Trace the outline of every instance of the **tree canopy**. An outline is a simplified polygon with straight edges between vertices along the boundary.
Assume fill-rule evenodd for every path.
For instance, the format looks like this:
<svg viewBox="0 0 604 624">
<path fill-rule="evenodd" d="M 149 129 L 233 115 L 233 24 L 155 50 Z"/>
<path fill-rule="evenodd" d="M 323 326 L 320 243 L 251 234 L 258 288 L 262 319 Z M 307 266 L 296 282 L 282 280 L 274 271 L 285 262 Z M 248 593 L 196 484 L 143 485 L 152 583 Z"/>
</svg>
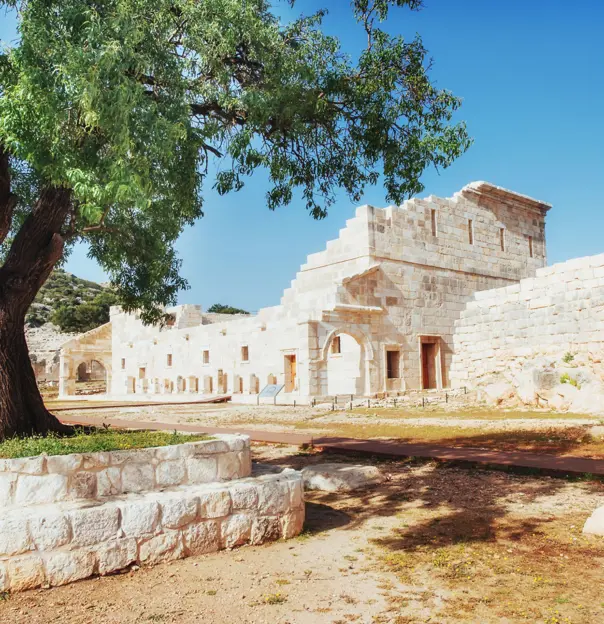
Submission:
<svg viewBox="0 0 604 624">
<path fill-rule="evenodd" d="M 323 11 L 282 24 L 266 0 L 22 0 L 0 0 L 0 5 L 13 5 L 18 9 L 19 41 L 0 54 L 0 168 L 8 162 L 8 173 L 0 176 L 0 244 L 7 259 L 19 230 L 45 190 L 61 189 L 58 201 L 69 207 L 57 219 L 62 254 L 76 241 L 86 239 L 92 255 L 110 276 L 126 309 L 139 309 L 147 322 L 159 319 L 158 306 L 171 304 L 186 282 L 181 278 L 174 243 L 184 227 L 202 215 L 203 189 L 211 184 L 221 193 L 240 190 L 246 178 L 259 168 L 268 170 L 270 185 L 266 198 L 270 210 L 288 203 L 300 192 L 312 217 L 324 218 L 338 188 L 344 188 L 352 200 L 358 200 L 366 186 L 382 179 L 388 200 L 398 202 L 422 190 L 421 175 L 428 166 L 447 167 L 470 143 L 464 124 L 451 122 L 461 100 L 430 83 L 428 55 L 419 36 L 407 41 L 378 27 L 394 6 L 419 9 L 420 0 L 354 0 L 351 6 L 368 43 L 356 62 L 342 52 L 338 39 L 322 33 Z"/>
<path fill-rule="evenodd" d="M 207 312 L 211 313 L 232 314 L 243 314 L 248 315 L 249 313 L 248 311 L 228 305 L 220 304 L 214 304 L 208 308 Z"/>
</svg>

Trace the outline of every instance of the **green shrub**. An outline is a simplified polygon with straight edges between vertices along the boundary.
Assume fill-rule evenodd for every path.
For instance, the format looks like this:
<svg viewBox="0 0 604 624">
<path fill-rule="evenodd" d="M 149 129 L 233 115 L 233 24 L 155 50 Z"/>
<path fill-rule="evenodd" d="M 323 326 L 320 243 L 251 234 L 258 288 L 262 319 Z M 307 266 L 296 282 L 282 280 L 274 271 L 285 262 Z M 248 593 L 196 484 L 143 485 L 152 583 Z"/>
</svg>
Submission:
<svg viewBox="0 0 604 624">
<path fill-rule="evenodd" d="M 565 384 L 567 383 L 579 389 L 580 389 L 580 386 L 577 380 L 573 378 L 567 373 L 563 373 L 560 378 L 560 382 L 561 384 Z"/>
<path fill-rule="evenodd" d="M 569 364 L 573 361 L 575 356 L 571 352 L 567 352 L 563 357 L 562 360 L 564 363 Z"/>
</svg>

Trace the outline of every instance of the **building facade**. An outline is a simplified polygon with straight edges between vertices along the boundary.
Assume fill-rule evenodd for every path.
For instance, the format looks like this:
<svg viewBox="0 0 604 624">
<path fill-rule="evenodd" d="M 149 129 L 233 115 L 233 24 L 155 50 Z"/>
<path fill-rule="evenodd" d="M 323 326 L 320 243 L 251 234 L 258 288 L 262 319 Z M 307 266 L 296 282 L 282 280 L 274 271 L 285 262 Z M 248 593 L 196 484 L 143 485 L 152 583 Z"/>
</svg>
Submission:
<svg viewBox="0 0 604 624">
<path fill-rule="evenodd" d="M 450 386 L 454 326 L 467 302 L 479 291 L 513 285 L 546 265 L 545 217 L 550 205 L 484 182 L 471 183 L 450 198 L 411 199 L 399 207 L 376 208 L 368 205 L 359 207 L 335 240 L 329 241 L 324 251 L 310 255 L 282 296 L 280 305 L 263 309 L 253 316 L 232 316 L 204 314 L 199 306 L 184 305 L 171 309 L 172 321 L 167 327 L 144 326 L 136 316 L 113 308 L 110 323 L 64 344 L 61 356 L 60 395 L 73 395 L 78 366 L 94 357 L 95 348 L 106 360 L 108 391 L 112 396 L 175 394 L 227 394 L 247 400 L 268 384 L 284 384 L 284 393 L 300 400 L 337 395 L 371 396 L 414 389 L 440 389 Z"/>
</svg>

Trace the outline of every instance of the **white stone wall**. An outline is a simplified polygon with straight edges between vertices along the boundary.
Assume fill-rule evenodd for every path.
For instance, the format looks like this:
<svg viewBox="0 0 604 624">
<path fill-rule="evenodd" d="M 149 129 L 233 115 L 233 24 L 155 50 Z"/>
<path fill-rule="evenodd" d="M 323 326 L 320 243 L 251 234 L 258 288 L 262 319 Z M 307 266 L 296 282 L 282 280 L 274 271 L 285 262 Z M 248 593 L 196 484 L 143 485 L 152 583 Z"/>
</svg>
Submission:
<svg viewBox="0 0 604 624">
<path fill-rule="evenodd" d="M 248 477 L 251 473 L 250 442 L 248 436 L 230 435 L 218 435 L 210 440 L 160 447 L 93 453 L 50 456 L 42 455 L 30 458 L 0 459 L 0 510 L 14 506 L 22 507 L 79 500 L 101 500 L 106 497 L 137 492 L 159 490 L 167 487 L 191 485 L 224 481 Z"/>
<path fill-rule="evenodd" d="M 355 387 L 361 396 L 422 387 L 420 341 L 438 339 L 439 367 L 438 384 L 448 387 L 453 348 L 454 323 L 475 292 L 516 283 L 545 265 L 545 216 L 549 205 L 483 182 L 469 184 L 451 198 L 412 199 L 399 207 L 378 208 L 361 205 L 334 241 L 329 241 L 323 251 L 311 254 L 283 295 L 280 306 L 261 309 L 256 316 L 228 320 L 206 319 L 198 306 L 181 306 L 172 310 L 176 320 L 171 328 L 144 327 L 136 316 L 112 311 L 112 391 L 113 396 L 191 393 L 231 394 L 235 398 L 255 393 L 276 378 L 277 383 L 288 384 L 288 358 L 296 357 L 297 374 L 291 398 L 323 396 Z M 328 361 L 329 343 L 338 333 L 356 341 L 360 350 L 351 348 L 338 364 Z M 387 379 L 387 350 L 401 350 L 400 378 Z M 203 351 L 209 352 L 209 363 L 203 362 Z M 247 346 L 248 361 L 241 356 Z"/>
<path fill-rule="evenodd" d="M 481 377 L 504 372 L 540 357 L 550 357 L 558 360 L 568 353 L 578 360 L 596 365 L 604 359 L 604 254 L 576 259 L 537 270 L 535 278 L 522 279 L 520 283 L 493 290 L 478 292 L 467 305 L 455 327 L 454 353 L 451 377 L 454 386 L 475 385 Z"/>
<path fill-rule="evenodd" d="M 159 491 L 125 495 L 103 502 L 81 501 L 5 509 L 0 516 L 0 591 L 20 591 L 37 587 L 62 585 L 97 574 L 105 575 L 133 564 L 153 564 L 246 544 L 257 544 L 282 538 L 290 538 L 301 532 L 304 518 L 303 484 L 301 474 L 295 471 L 286 471 L 281 474 L 234 481 L 228 483 L 181 486 Z"/>
</svg>

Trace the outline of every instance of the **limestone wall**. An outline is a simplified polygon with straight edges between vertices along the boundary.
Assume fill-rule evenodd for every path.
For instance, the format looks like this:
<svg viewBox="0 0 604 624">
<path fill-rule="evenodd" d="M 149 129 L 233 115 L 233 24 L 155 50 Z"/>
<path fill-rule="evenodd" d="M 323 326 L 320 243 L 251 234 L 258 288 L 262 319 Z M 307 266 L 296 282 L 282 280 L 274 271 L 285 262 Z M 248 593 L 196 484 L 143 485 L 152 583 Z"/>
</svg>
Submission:
<svg viewBox="0 0 604 624">
<path fill-rule="evenodd" d="M 303 485 L 301 474 L 294 471 L 220 484 L 207 484 L 175 488 L 159 492 L 130 494 L 98 504 L 83 501 L 4 510 L 0 518 L 0 591 L 20 591 L 37 587 L 62 585 L 97 574 L 105 575 L 133 564 L 157 563 L 246 544 L 257 544 L 282 538 L 291 538 L 301 531 L 304 519 Z"/>
<path fill-rule="evenodd" d="M 2 460 L 0 464 L 0 591 L 16 591 L 50 585 L 61 585 L 96 574 L 107 574 L 134 564 L 155 563 L 236 546 L 293 537 L 301 531 L 304 520 L 303 484 L 301 474 L 293 470 L 251 478 L 250 444 L 248 436 L 224 435 L 212 440 L 148 449 Z"/>
<path fill-rule="evenodd" d="M 604 254 L 572 260 L 538 270 L 536 276 L 504 288 L 478 292 L 467 305 L 455 327 L 454 354 L 451 377 L 454 386 L 474 386 L 494 375 L 510 380 L 518 376 L 526 365 L 540 359 L 551 368 L 566 366 L 568 375 L 575 381 L 566 388 L 571 393 L 576 391 L 576 387 L 591 382 L 601 383 L 603 371 L 600 364 L 604 358 Z M 573 379 L 581 374 L 583 379 Z"/>
<path fill-rule="evenodd" d="M 15 505 L 23 507 L 27 506 L 79 500 L 98 500 L 111 496 L 135 492 L 159 490 L 166 487 L 208 483 L 248 477 L 251 473 L 250 441 L 246 436 L 218 435 L 211 440 L 161 447 L 94 453 L 50 456 L 42 455 L 37 457 L 0 460 L 0 510 Z"/>
</svg>

